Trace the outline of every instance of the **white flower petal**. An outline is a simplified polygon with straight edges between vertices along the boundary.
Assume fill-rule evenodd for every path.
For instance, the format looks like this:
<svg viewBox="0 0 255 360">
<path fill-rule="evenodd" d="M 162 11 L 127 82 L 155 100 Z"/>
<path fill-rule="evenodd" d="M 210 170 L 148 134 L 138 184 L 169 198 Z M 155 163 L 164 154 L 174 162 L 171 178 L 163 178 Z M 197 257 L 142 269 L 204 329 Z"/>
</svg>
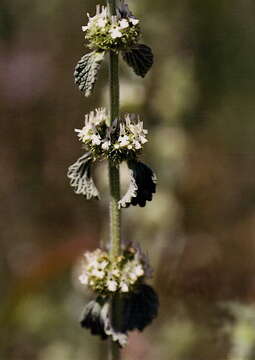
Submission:
<svg viewBox="0 0 255 360">
<path fill-rule="evenodd" d="M 126 19 L 122 19 L 119 21 L 119 25 L 121 29 L 124 29 L 129 27 L 129 24 L 127 20 Z"/>
<path fill-rule="evenodd" d="M 117 290 L 117 282 L 113 280 L 108 280 L 107 283 L 107 287 L 109 291 L 114 292 Z"/>
<path fill-rule="evenodd" d="M 139 23 L 139 19 L 134 18 L 130 17 L 129 19 L 129 23 L 130 21 L 133 25 L 137 25 Z"/>
<path fill-rule="evenodd" d="M 88 275 L 85 273 L 84 273 L 79 276 L 79 280 L 81 284 L 86 285 L 88 284 Z"/>
<path fill-rule="evenodd" d="M 116 38 L 120 38 L 122 37 L 122 33 L 120 32 L 119 28 L 115 27 L 111 29 L 110 29 L 109 33 L 110 31 L 111 36 L 114 40 Z"/>
</svg>

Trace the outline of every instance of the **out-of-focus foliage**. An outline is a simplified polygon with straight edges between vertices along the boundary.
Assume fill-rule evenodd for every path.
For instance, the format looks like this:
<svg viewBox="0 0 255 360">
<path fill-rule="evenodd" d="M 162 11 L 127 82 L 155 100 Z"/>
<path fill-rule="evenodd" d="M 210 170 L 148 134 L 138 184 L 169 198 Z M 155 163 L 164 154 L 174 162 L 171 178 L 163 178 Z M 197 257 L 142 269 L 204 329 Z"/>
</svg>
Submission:
<svg viewBox="0 0 255 360">
<path fill-rule="evenodd" d="M 159 293 L 161 306 L 158 319 L 142 334 L 131 335 L 129 345 L 123 352 L 123 359 L 200 360 L 253 360 L 255 344 L 254 308 L 255 290 L 255 248 L 254 244 L 255 224 L 255 110 L 254 103 L 255 81 L 255 3 L 250 0 L 237 1 L 167 0 L 129 0 L 130 6 L 135 14 L 142 19 L 143 41 L 153 49 L 155 63 L 146 79 L 137 78 L 125 64 L 121 63 L 121 98 L 123 111 L 141 113 L 150 137 L 143 160 L 155 170 L 159 179 L 157 193 L 145 209 L 133 208 L 123 210 L 123 239 L 141 241 L 155 267 L 154 285 Z M 12 1 L 2 0 L 0 4 L 0 98 L 1 167 L 0 274 L 1 289 L 0 326 L 0 360 L 53 360 L 105 359 L 106 346 L 79 327 L 78 317 L 89 296 L 78 287 L 75 275 L 79 257 L 85 249 L 93 249 L 108 236 L 107 220 L 108 214 L 107 194 L 99 202 L 87 202 L 81 197 L 75 196 L 69 187 L 65 172 L 80 154 L 80 146 L 72 129 L 83 126 L 84 114 L 99 106 L 107 105 L 107 68 L 105 64 L 98 80 L 96 94 L 88 99 L 82 96 L 73 83 L 73 72 L 76 63 L 86 51 L 81 27 L 87 12 L 94 13 L 95 2 L 91 0 L 75 2 L 55 0 L 49 2 L 24 0 Z M 96 184 L 104 195 L 107 188 L 107 171 L 103 167 L 97 170 Z M 128 185 L 123 174 L 123 194 Z"/>
</svg>

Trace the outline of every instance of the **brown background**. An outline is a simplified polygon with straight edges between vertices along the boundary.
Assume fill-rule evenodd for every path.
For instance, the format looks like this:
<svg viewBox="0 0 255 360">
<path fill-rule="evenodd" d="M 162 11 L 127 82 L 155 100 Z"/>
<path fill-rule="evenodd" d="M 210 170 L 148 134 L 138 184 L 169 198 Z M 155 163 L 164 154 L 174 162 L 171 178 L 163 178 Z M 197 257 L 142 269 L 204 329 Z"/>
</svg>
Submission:
<svg viewBox="0 0 255 360">
<path fill-rule="evenodd" d="M 123 238 L 141 242 L 155 268 L 154 285 L 160 295 L 161 309 L 158 319 L 142 334 L 132 336 L 123 356 L 126 360 L 148 359 L 175 360 L 252 360 L 255 356 L 255 310 L 253 303 L 255 296 L 255 203 L 255 101 L 255 5 L 253 1 L 202 0 L 166 1 L 130 1 L 130 6 L 142 21 L 143 41 L 152 47 L 155 55 L 155 65 L 145 80 L 137 78 L 121 63 L 121 85 L 122 111 L 140 112 L 151 139 L 142 158 L 156 170 L 158 177 L 158 190 L 153 202 L 144 209 L 128 209 L 123 212 Z M 97 183 L 103 195 L 102 202 L 88 202 L 73 193 L 66 178 L 67 167 L 82 153 L 73 129 L 82 126 L 84 114 L 98 106 L 107 105 L 107 65 L 103 68 L 93 96 L 85 100 L 74 85 L 72 75 L 75 64 L 86 51 L 81 28 L 86 22 L 86 12 L 94 13 L 95 1 L 53 0 L 49 2 L 23 0 L 15 1 L 1 0 L 0 7 L 0 108 L 1 115 L 0 198 L 1 202 L 0 279 L 1 286 L 0 329 L 0 360 L 56 360 L 105 359 L 106 346 L 79 327 L 77 319 L 88 295 L 77 285 L 76 275 L 79 257 L 85 250 L 97 247 L 102 239 L 106 239 L 108 214 L 106 169 L 103 165 L 96 170 Z"/>
</svg>

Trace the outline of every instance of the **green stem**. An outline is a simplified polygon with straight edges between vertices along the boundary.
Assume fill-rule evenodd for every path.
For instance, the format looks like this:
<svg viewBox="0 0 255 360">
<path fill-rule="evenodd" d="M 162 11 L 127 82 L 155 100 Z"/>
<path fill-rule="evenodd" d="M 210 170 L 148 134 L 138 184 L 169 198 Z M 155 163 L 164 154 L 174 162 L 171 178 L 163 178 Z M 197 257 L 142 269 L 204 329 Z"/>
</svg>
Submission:
<svg viewBox="0 0 255 360">
<path fill-rule="evenodd" d="M 110 228 L 111 238 L 110 255 L 112 259 L 119 256 L 121 249 L 120 242 L 121 244 L 120 233 L 120 211 L 118 207 L 118 202 L 120 198 L 120 192 L 119 169 L 115 165 L 109 162 L 109 172 L 110 194 L 111 197 L 110 202 Z M 110 67 L 109 71 L 110 75 L 110 119 L 111 123 L 117 118 L 119 117 L 119 88 L 118 65 L 118 54 L 111 52 L 110 55 Z"/>
<path fill-rule="evenodd" d="M 113 260 L 121 254 L 121 217 L 120 210 L 118 207 L 118 202 L 120 199 L 120 183 L 119 168 L 115 166 L 109 160 L 109 174 L 110 196 L 110 256 Z M 110 65 L 109 69 L 110 87 L 110 121 L 111 125 L 115 119 L 119 117 L 119 77 L 118 58 L 118 54 L 110 51 Z M 114 324 L 118 325 L 120 321 L 120 304 L 113 298 L 111 309 L 112 320 Z M 109 345 L 109 353 L 108 360 L 120 360 L 121 354 L 117 343 L 111 341 Z M 115 0 L 107 0 L 107 4 L 111 15 L 116 15 L 116 4 Z"/>
</svg>

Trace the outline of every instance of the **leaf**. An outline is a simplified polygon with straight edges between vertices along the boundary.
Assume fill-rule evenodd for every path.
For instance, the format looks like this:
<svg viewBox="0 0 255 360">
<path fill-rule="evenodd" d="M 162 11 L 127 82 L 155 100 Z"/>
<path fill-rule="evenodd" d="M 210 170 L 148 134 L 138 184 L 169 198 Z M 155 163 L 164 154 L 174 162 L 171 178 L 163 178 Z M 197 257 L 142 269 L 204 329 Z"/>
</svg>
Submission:
<svg viewBox="0 0 255 360">
<path fill-rule="evenodd" d="M 155 173 L 146 165 L 144 163 L 137 161 L 128 162 L 128 166 L 130 170 L 130 184 L 128 189 L 126 193 L 118 203 L 119 208 L 123 208 L 128 207 L 131 205 L 144 207 L 146 205 L 146 201 L 151 201 L 153 195 L 156 191 L 156 183 L 157 181 Z"/>
<path fill-rule="evenodd" d="M 81 157 L 73 164 L 68 168 L 67 176 L 70 180 L 70 186 L 75 188 L 75 193 L 85 195 L 88 200 L 94 197 L 95 198 L 99 199 L 99 193 L 91 176 L 91 169 L 92 163 L 91 152 L 87 152 Z"/>
<path fill-rule="evenodd" d="M 122 331 L 122 329 L 117 328 L 112 324 L 110 308 L 111 307 L 110 302 L 106 302 L 103 307 L 101 314 L 102 321 L 104 322 L 104 329 L 106 334 L 112 338 L 112 341 L 116 342 L 122 347 L 124 347 L 127 343 L 127 336 L 126 332 Z"/>
<path fill-rule="evenodd" d="M 151 323 L 158 313 L 159 302 L 157 294 L 151 286 L 142 283 L 132 292 L 125 295 L 117 295 L 111 298 L 103 298 L 99 296 L 94 300 L 90 301 L 85 307 L 82 313 L 80 323 L 82 327 L 90 330 L 92 335 L 98 335 L 104 340 L 110 337 L 122 347 L 124 347 L 127 343 L 127 332 L 136 329 L 140 331 L 143 331 L 145 327 Z M 121 311 L 118 318 L 118 322 L 114 323 L 111 314 L 111 306 L 116 306 L 115 301 L 119 303 Z"/>
<path fill-rule="evenodd" d="M 75 68 L 74 75 L 75 82 L 78 86 L 80 90 L 80 91 L 84 92 L 85 96 L 87 97 L 92 93 L 95 83 L 96 82 L 99 70 L 104 57 L 104 52 L 97 52 L 93 51 L 93 52 L 87 54 L 83 56 L 77 64 Z"/>
<path fill-rule="evenodd" d="M 122 313 L 123 318 L 122 323 L 122 331 L 131 331 L 136 329 L 140 331 L 143 331 L 145 327 L 149 325 L 158 314 L 159 301 L 156 293 L 152 287 L 146 284 L 140 284 L 138 288 L 123 298 Z"/>
<path fill-rule="evenodd" d="M 90 330 L 92 335 L 99 335 L 103 340 L 107 338 L 108 337 L 104 329 L 105 324 L 101 316 L 101 313 L 103 305 L 102 300 L 99 298 L 95 299 L 97 300 L 93 300 L 88 303 L 83 310 L 80 322 L 81 326 Z"/>
<path fill-rule="evenodd" d="M 90 301 L 85 307 L 82 313 L 80 323 L 82 327 L 90 330 L 92 335 L 99 335 L 103 341 L 110 336 L 114 342 L 116 342 L 122 347 L 126 345 L 127 341 L 127 334 L 115 329 L 112 325 L 110 310 L 111 305 L 109 299 L 100 297 L 99 296 L 94 300 Z"/>
<path fill-rule="evenodd" d="M 145 77 L 145 76 L 152 66 L 153 64 L 153 54 L 151 48 L 146 45 L 142 44 L 137 44 L 136 46 L 132 48 L 128 51 L 122 52 L 122 56 L 124 60 L 134 71 L 138 76 Z"/>
</svg>

